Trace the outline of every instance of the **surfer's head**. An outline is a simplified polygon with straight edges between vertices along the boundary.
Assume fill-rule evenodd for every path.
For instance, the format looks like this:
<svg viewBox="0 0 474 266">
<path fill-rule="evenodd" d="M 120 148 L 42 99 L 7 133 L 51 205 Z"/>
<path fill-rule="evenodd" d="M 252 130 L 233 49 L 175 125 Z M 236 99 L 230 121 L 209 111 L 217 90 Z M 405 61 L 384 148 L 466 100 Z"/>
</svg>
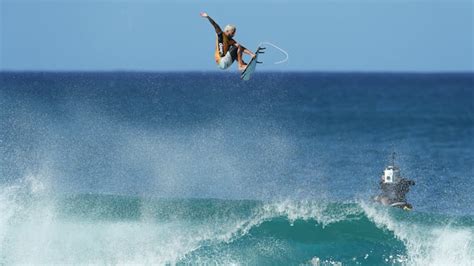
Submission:
<svg viewBox="0 0 474 266">
<path fill-rule="evenodd" d="M 224 33 L 229 37 L 233 37 L 234 36 L 236 31 L 236 27 L 233 25 L 230 24 L 226 25 L 224 29 Z"/>
</svg>

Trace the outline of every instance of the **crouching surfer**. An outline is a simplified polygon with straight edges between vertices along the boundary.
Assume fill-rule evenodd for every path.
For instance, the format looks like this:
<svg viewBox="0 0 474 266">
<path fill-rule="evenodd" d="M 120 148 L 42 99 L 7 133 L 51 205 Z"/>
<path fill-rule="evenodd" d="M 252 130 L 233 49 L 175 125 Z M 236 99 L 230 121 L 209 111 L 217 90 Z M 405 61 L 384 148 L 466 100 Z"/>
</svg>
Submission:
<svg viewBox="0 0 474 266">
<path fill-rule="evenodd" d="M 216 33 L 216 43 L 215 60 L 219 68 L 223 70 L 228 68 L 232 65 L 235 60 L 237 60 L 239 69 L 241 71 L 245 70 L 247 64 L 242 60 L 243 53 L 247 54 L 253 57 L 255 57 L 254 53 L 243 46 L 233 39 L 235 35 L 236 31 L 236 27 L 230 24 L 225 27 L 223 31 L 217 23 L 206 13 L 202 12 L 200 17 L 207 18 L 214 28 Z"/>
<path fill-rule="evenodd" d="M 411 186 L 415 185 L 415 181 L 401 177 L 400 171 L 399 167 L 395 166 L 395 152 L 392 155 L 392 161 L 391 165 L 387 166 L 384 171 L 381 177 L 380 185 L 381 193 L 373 198 L 376 201 L 381 203 L 381 204 L 400 208 L 406 210 L 410 210 L 413 208 L 411 204 L 408 203 L 406 199 L 406 195 L 409 191 Z"/>
</svg>

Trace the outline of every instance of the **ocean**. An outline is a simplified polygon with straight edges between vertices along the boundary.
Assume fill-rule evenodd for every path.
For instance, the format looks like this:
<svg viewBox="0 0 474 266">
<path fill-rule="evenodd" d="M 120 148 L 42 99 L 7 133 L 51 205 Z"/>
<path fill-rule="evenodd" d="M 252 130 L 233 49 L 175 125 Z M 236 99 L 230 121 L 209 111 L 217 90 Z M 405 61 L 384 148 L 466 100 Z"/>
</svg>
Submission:
<svg viewBox="0 0 474 266">
<path fill-rule="evenodd" d="M 358 73 L 257 73 L 251 81 L 243 83 L 235 73 L 184 72 L 180 73 L 30 73 L 0 72 L 0 265 L 34 264 L 167 265 L 474 265 L 474 74 Z M 390 162 L 393 151 L 403 176 L 416 181 L 408 195 L 413 211 L 381 206 L 370 199 L 377 194 L 381 173 Z"/>
</svg>

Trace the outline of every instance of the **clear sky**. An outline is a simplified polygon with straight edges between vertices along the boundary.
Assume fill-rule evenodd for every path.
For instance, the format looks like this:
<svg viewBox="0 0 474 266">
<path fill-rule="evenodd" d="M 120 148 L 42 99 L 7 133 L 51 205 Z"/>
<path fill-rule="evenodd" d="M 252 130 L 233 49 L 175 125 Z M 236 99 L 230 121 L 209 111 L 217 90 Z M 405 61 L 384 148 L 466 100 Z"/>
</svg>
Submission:
<svg viewBox="0 0 474 266">
<path fill-rule="evenodd" d="M 473 0 L 315 0 L 311 1 L 229 0 L 206 1 L 202 0 L 130 0 L 126 1 L 112 0 L 0 0 L 0 70 L 50 70 L 54 71 L 135 70 L 158 71 L 217 70 L 213 57 L 215 43 L 213 30 L 207 21 L 199 17 L 199 11 L 206 11 L 221 25 L 232 23 L 237 25 L 237 40 L 252 50 L 262 40 L 270 41 L 286 49 L 290 56 L 289 63 L 282 65 L 263 64 L 261 70 L 345 71 L 474 71 L 473 24 Z M 264 62 L 278 61 L 278 54 L 270 51 L 265 55 Z"/>
</svg>

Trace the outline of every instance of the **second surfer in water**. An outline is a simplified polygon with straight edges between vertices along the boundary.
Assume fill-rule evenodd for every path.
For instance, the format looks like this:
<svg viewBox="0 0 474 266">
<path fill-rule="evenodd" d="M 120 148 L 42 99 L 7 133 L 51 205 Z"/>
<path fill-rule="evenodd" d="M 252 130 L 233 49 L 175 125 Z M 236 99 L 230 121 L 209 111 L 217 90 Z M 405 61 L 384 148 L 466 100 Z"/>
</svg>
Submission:
<svg viewBox="0 0 474 266">
<path fill-rule="evenodd" d="M 203 18 L 207 18 L 214 28 L 217 35 L 215 58 L 217 64 L 220 69 L 226 69 L 230 67 L 236 59 L 239 65 L 239 70 L 244 71 L 247 65 L 243 60 L 242 56 L 244 52 L 245 53 L 253 57 L 255 57 L 254 53 L 244 47 L 233 39 L 236 32 L 236 27 L 232 25 L 227 25 L 223 31 L 217 23 L 206 13 L 202 11 L 201 15 Z"/>
</svg>

